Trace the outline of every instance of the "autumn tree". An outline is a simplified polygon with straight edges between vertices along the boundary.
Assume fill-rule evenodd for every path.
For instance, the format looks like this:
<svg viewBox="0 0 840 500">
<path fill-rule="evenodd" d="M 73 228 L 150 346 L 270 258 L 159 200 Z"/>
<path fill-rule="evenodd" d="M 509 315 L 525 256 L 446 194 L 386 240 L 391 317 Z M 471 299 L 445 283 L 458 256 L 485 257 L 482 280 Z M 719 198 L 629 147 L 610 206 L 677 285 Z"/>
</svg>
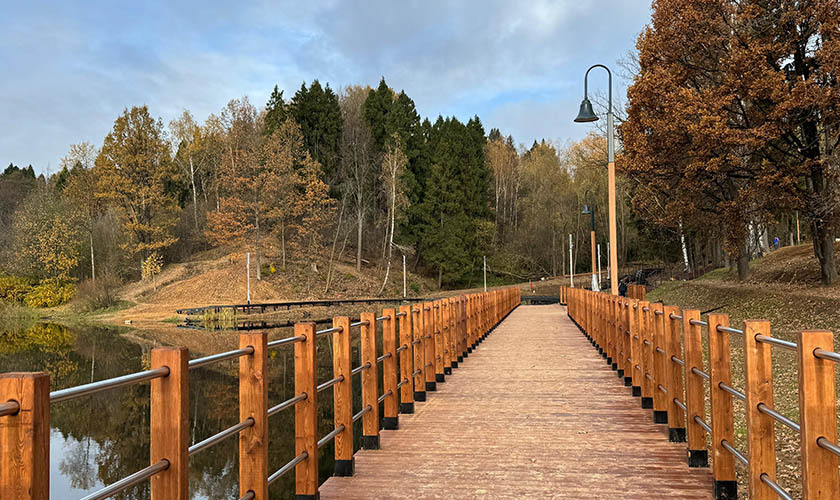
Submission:
<svg viewBox="0 0 840 500">
<path fill-rule="evenodd" d="M 516 226 L 516 201 L 518 197 L 519 180 L 518 171 L 518 164 L 519 158 L 512 137 L 504 138 L 498 129 L 492 129 L 486 147 L 485 159 L 492 174 L 493 182 L 493 208 L 499 239 L 504 240 L 506 236 Z"/>
<path fill-rule="evenodd" d="M 94 245 L 94 233 L 96 224 L 104 212 L 104 206 L 102 198 L 97 195 L 97 179 L 93 169 L 94 163 L 98 153 L 91 144 L 85 142 L 75 145 L 71 145 L 69 153 L 62 160 L 62 172 L 66 172 L 66 179 L 61 189 L 64 197 L 72 208 L 78 212 L 78 223 L 87 235 L 89 247 L 91 272 L 91 279 L 96 280 L 96 255 Z"/>
<path fill-rule="evenodd" d="M 192 197 L 192 206 L 194 226 L 197 232 L 199 228 L 198 202 L 196 182 L 196 177 L 202 174 L 206 164 L 211 160 L 211 152 L 207 150 L 210 145 L 205 138 L 205 133 L 201 126 L 196 122 L 190 112 L 185 109 L 180 116 L 170 122 L 169 127 L 172 133 L 172 149 L 175 153 L 174 160 L 184 175 L 189 180 Z"/>
<path fill-rule="evenodd" d="M 97 195 L 106 203 L 118 209 L 120 220 L 130 239 L 124 247 L 136 260 L 139 272 L 141 261 L 152 252 L 164 250 L 178 240 L 171 233 L 177 219 L 177 198 L 168 188 L 178 177 L 177 170 L 173 167 L 168 146 L 161 121 L 152 118 L 146 106 L 136 107 L 126 110 L 116 119 L 113 129 L 106 137 L 95 162 L 94 171 L 97 178 Z"/>
</svg>

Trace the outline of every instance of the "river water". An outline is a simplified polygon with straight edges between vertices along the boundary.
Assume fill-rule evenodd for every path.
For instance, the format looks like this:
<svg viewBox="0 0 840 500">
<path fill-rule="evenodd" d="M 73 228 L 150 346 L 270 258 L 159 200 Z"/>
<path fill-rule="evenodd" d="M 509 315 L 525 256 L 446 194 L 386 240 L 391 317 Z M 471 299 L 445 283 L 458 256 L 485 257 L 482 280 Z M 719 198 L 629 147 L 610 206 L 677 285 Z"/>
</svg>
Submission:
<svg viewBox="0 0 840 500">
<path fill-rule="evenodd" d="M 50 492 L 53 499 L 78 499 L 149 465 L 149 383 L 118 388 L 51 406 Z M 151 347 L 131 340 L 116 329 L 93 326 L 65 326 L 53 323 L 36 323 L 28 326 L 0 329 L 0 373 L 15 371 L 47 371 L 51 377 L 51 391 L 148 369 Z M 196 443 L 238 422 L 238 363 L 234 360 L 192 370 L 190 374 L 190 443 Z M 238 499 L 238 443 L 234 437 L 190 458 L 190 485 L 191 499 Z M 276 470 L 294 457 L 294 411 L 290 408 L 272 417 L 269 423 L 269 472 Z M 271 353 L 269 365 L 269 405 L 277 404 L 293 396 L 294 362 L 292 345 L 286 345 Z M 319 394 L 319 437 L 332 430 L 332 390 Z M 332 377 L 331 349 L 329 335 L 319 339 L 319 383 Z M 273 484 L 270 491 L 271 499 L 294 499 L 294 474 L 293 470 Z M 321 448 L 319 459 L 321 482 L 330 476 L 333 466 L 333 448 L 331 443 Z M 114 498 L 141 500 L 150 498 L 148 481 Z M 359 382 L 354 378 L 354 410 L 360 408 Z M 291 335 L 291 328 L 272 332 L 272 338 Z M 358 366 L 358 346 L 353 347 L 353 365 Z M 185 335 L 207 335 L 211 333 L 185 330 Z M 361 429 L 359 420 L 354 433 L 358 443 Z M 237 332 L 214 332 L 212 334 L 237 336 Z"/>
</svg>

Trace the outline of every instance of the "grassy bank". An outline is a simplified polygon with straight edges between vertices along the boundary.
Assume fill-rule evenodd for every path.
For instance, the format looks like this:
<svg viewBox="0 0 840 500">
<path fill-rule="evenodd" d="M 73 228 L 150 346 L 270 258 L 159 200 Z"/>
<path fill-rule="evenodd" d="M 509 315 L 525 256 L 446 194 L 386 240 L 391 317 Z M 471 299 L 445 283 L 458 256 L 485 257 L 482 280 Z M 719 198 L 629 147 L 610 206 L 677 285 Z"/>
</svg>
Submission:
<svg viewBox="0 0 840 500">
<path fill-rule="evenodd" d="M 730 282 L 727 270 L 719 270 L 698 280 L 666 282 L 646 295 L 649 300 L 690 309 L 728 314 L 733 327 L 742 329 L 744 319 L 762 319 L 770 321 L 772 336 L 795 342 L 799 331 L 807 329 L 827 329 L 835 332 L 835 345 L 840 347 L 840 338 L 836 333 L 840 328 L 840 300 L 825 289 L 776 283 Z M 797 361 L 796 353 L 779 349 L 773 349 L 774 405 L 777 410 L 794 420 L 799 421 Z M 783 425 L 776 425 L 776 443 L 779 482 L 796 497 L 801 495 L 800 443 L 798 434 Z M 743 337 L 734 334 L 731 340 L 733 385 L 741 391 L 744 387 Z M 744 403 L 735 399 L 735 427 L 737 448 L 747 453 Z M 746 498 L 747 486 L 744 468 L 739 468 L 739 489 Z M 704 349 L 708 360 L 707 340 L 704 333 Z"/>
</svg>

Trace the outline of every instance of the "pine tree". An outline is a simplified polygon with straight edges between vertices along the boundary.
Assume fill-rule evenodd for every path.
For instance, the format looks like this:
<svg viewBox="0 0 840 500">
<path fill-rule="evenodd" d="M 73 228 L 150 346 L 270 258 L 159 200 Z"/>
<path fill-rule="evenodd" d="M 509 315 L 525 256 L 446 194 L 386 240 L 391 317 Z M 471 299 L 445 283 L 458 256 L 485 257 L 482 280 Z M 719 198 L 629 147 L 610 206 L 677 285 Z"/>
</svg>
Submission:
<svg viewBox="0 0 840 500">
<path fill-rule="evenodd" d="M 323 179 L 329 184 L 335 183 L 340 151 L 342 122 L 338 98 L 329 86 L 322 87 L 318 80 L 314 80 L 308 89 L 304 83 L 291 100 L 291 114 L 300 127 L 306 147 L 313 159 L 321 165 L 323 170 Z"/>
</svg>

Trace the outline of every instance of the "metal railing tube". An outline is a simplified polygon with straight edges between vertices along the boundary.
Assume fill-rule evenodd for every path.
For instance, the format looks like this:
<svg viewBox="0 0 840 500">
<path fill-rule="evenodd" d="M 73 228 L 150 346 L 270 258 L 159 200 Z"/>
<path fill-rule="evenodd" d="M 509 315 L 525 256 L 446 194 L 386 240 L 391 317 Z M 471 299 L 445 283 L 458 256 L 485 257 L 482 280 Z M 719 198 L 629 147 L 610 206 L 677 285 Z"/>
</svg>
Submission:
<svg viewBox="0 0 840 500">
<path fill-rule="evenodd" d="M 727 440 L 722 440 L 721 445 L 726 449 L 739 461 L 744 465 L 749 465 L 749 461 L 748 458 L 735 448 L 731 446 Z"/>
<path fill-rule="evenodd" d="M 233 350 L 193 359 L 189 361 L 189 369 L 194 369 L 199 367 L 226 360 L 238 358 L 244 356 L 254 354 L 254 347 L 247 347 L 241 349 Z"/>
<path fill-rule="evenodd" d="M 759 403 L 758 406 L 759 411 L 768 415 L 777 421 L 785 425 L 798 432 L 801 432 L 801 428 L 799 424 L 783 415 L 777 412 L 763 403 Z"/>
<path fill-rule="evenodd" d="M 269 485 L 284 475 L 295 467 L 299 463 L 308 458 L 308 452 L 304 451 L 302 453 L 294 458 L 289 462 L 268 477 L 267 481 Z"/>
<path fill-rule="evenodd" d="M 794 351 L 798 351 L 798 346 L 796 343 L 776 338 L 758 334 L 755 337 L 756 341 L 766 343 L 780 347 L 786 349 Z"/>
<path fill-rule="evenodd" d="M 764 483 L 768 485 L 777 495 L 785 500 L 794 500 L 792 496 L 785 490 L 769 477 L 768 473 L 762 473 L 760 476 L 760 480 Z"/>
<path fill-rule="evenodd" d="M 323 447 L 326 444 L 331 440 L 338 434 L 342 432 L 345 428 L 344 424 L 342 424 L 326 435 L 320 440 L 318 441 L 317 446 L 319 448 Z"/>
<path fill-rule="evenodd" d="M 818 358 L 832 361 L 836 363 L 840 363 L 840 353 L 829 351 L 822 349 L 815 349 L 813 355 Z"/>
<path fill-rule="evenodd" d="M 165 459 L 154 464 L 124 478 L 106 487 L 83 498 L 82 500 L 101 500 L 106 499 L 114 495 L 138 484 L 150 478 L 156 474 L 167 469 L 171 463 Z"/>
<path fill-rule="evenodd" d="M 337 332 L 339 332 L 343 331 L 343 327 L 338 326 L 340 327 L 333 327 L 321 330 L 316 331 L 316 336 Z"/>
<path fill-rule="evenodd" d="M 192 456 L 223 441 L 229 437 L 237 434 L 244 429 L 252 426 L 255 424 L 255 420 L 249 417 L 249 418 L 214 435 L 204 440 L 189 447 L 188 452 L 188 456 Z"/>
<path fill-rule="evenodd" d="M 692 367 L 692 373 L 694 373 L 703 378 L 706 380 L 710 380 L 710 375 L 704 371 L 699 369 L 695 367 Z"/>
<path fill-rule="evenodd" d="M 817 444 L 824 449 L 840 457 L 840 447 L 836 444 L 832 443 L 824 437 L 817 438 Z"/>
<path fill-rule="evenodd" d="M 723 382 L 719 382 L 719 387 L 726 392 L 730 394 L 743 401 L 746 401 L 746 395 L 742 392 L 734 388 Z"/>
<path fill-rule="evenodd" d="M 691 325 L 700 326 L 708 326 L 708 321 L 698 320 L 691 319 L 689 321 Z"/>
<path fill-rule="evenodd" d="M 694 419 L 694 421 L 710 435 L 712 434 L 712 430 L 710 426 L 702 419 L 699 416 L 695 415 L 693 419 Z"/>
<path fill-rule="evenodd" d="M 272 348 L 276 348 L 283 345 L 290 344 L 298 342 L 302 342 L 306 340 L 306 335 L 298 335 L 300 336 L 295 336 L 277 340 L 273 341 L 267 343 L 267 348 L 271 349 Z"/>
<path fill-rule="evenodd" d="M 722 332 L 738 334 L 744 334 L 743 330 L 732 328 L 727 326 L 719 325 L 715 328 L 718 332 Z"/>
<path fill-rule="evenodd" d="M 355 422 L 367 413 L 371 411 L 372 410 L 372 406 L 371 405 L 367 405 L 361 410 L 353 416 L 352 421 Z"/>
<path fill-rule="evenodd" d="M 13 400 L 11 400 L 4 403 L 0 404 L 0 417 L 5 416 L 9 416 L 17 414 L 20 409 L 20 406 L 18 402 Z"/>
<path fill-rule="evenodd" d="M 270 417 L 274 415 L 287 408 L 292 407 L 298 402 L 306 400 L 308 396 L 305 392 L 301 394 L 293 397 L 273 407 L 268 409 L 267 414 Z"/>
<path fill-rule="evenodd" d="M 148 381 L 157 378 L 168 376 L 170 372 L 169 367 L 163 367 L 152 370 L 148 370 L 78 386 L 51 392 L 50 395 L 50 402 L 55 403 L 64 401 L 127 385 Z"/>
<path fill-rule="evenodd" d="M 317 391 L 320 392 L 344 380 L 344 375 L 339 375 L 339 376 L 329 380 L 317 386 Z"/>
</svg>

